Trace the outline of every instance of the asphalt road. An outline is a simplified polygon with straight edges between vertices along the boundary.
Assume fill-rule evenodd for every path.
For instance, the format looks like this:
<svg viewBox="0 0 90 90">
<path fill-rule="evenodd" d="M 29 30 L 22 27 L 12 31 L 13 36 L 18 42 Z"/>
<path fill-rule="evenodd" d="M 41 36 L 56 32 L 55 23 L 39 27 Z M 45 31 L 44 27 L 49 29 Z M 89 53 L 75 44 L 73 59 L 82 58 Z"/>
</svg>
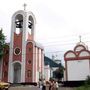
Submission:
<svg viewBox="0 0 90 90">
<path fill-rule="evenodd" d="M 66 87 L 59 87 L 59 89 L 57 90 L 76 90 L 74 88 Z"/>
<path fill-rule="evenodd" d="M 17 86 L 13 87 L 10 87 L 9 90 L 41 90 L 41 89 L 35 86 Z M 74 88 L 64 87 L 59 87 L 59 89 L 57 90 L 74 90 Z M 48 89 L 47 88 L 47 90 L 48 90 Z"/>
<path fill-rule="evenodd" d="M 17 86 L 13 87 L 10 87 L 9 90 L 40 90 L 40 88 L 33 86 Z"/>
</svg>

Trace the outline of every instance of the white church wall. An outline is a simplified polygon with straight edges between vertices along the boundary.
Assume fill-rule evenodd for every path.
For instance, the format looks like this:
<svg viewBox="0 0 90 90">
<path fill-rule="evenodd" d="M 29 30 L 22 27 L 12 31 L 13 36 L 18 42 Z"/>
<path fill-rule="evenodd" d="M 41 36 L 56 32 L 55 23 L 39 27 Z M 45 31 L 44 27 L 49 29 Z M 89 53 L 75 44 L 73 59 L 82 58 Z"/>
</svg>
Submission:
<svg viewBox="0 0 90 90">
<path fill-rule="evenodd" d="M 44 66 L 44 76 L 46 81 L 48 81 L 50 78 L 50 69 L 49 65 L 45 65 L 47 66 Z"/>
<path fill-rule="evenodd" d="M 39 56 L 39 70 L 41 73 L 41 49 L 39 49 L 39 54 L 38 52 Z"/>
<path fill-rule="evenodd" d="M 66 70 L 64 70 L 64 74 L 63 81 L 66 81 Z"/>
<path fill-rule="evenodd" d="M 36 61 L 35 68 L 36 66 L 35 70 L 36 68 L 36 74 L 35 72 L 36 76 L 35 80 L 37 83 L 38 79 L 38 78 L 37 74 L 38 76 L 37 71 L 37 65 L 38 57 L 37 59 L 38 56 L 37 55 L 38 51 L 36 46 L 35 48 L 35 57 Z"/>
<path fill-rule="evenodd" d="M 88 75 L 90 75 L 89 62 L 89 60 L 87 59 L 85 60 L 79 60 L 71 61 L 67 61 L 67 69 L 68 73 L 67 71 L 68 75 L 68 81 L 72 81 L 85 80 Z"/>
</svg>

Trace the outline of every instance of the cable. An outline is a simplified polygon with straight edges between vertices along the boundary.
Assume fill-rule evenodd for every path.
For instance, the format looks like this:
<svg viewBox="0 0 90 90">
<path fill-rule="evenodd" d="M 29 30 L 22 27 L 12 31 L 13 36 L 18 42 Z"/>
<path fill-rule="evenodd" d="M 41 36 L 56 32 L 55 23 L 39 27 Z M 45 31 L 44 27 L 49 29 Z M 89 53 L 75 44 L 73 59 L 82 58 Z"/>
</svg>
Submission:
<svg viewBox="0 0 90 90">
<path fill-rule="evenodd" d="M 76 38 L 76 36 L 80 37 L 79 36 L 84 36 L 85 37 L 86 35 L 90 35 L 90 32 L 87 33 L 84 33 L 79 35 L 65 35 L 65 36 L 57 37 L 57 38 L 51 38 L 51 39 L 49 38 L 50 40 L 54 40 L 58 38 L 58 39 L 62 39 L 63 38 L 65 39 L 65 38 L 72 38 L 72 37 L 75 37 Z M 43 41 L 43 39 L 41 39 L 41 41 Z M 48 42 L 48 43 L 52 43 L 52 42 Z M 39 40 L 40 40 L 40 39 Z M 45 41 L 44 42 L 45 42 Z"/>
</svg>

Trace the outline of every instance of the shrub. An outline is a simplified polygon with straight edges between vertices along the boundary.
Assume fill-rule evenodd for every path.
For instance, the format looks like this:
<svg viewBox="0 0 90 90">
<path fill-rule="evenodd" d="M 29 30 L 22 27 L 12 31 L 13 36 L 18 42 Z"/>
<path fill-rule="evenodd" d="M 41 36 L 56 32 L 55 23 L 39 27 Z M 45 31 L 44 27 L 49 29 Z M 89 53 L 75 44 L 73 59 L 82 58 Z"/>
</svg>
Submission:
<svg viewBox="0 0 90 90">
<path fill-rule="evenodd" d="M 90 76 L 87 76 L 85 83 L 85 85 L 90 85 Z"/>
</svg>

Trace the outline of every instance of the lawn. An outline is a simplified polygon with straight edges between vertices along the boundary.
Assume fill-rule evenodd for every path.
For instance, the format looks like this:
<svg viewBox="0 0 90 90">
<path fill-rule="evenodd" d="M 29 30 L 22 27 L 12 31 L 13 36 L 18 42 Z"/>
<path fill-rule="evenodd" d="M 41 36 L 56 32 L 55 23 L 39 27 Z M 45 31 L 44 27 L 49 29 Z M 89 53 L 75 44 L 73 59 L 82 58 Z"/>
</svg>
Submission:
<svg viewBox="0 0 90 90">
<path fill-rule="evenodd" d="M 76 90 L 90 90 L 90 86 L 81 86 L 75 89 Z"/>
</svg>

